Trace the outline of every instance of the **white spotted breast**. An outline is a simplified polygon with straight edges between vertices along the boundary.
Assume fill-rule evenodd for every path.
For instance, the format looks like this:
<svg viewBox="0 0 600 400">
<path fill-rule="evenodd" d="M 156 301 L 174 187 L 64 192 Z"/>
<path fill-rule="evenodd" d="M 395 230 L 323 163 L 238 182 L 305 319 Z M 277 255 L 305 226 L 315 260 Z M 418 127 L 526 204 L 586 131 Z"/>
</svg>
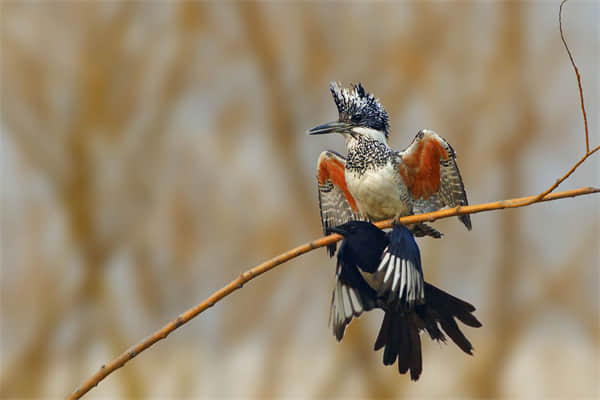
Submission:
<svg viewBox="0 0 600 400">
<path fill-rule="evenodd" d="M 356 201 L 359 211 L 370 219 L 376 221 L 408 215 L 412 212 L 412 203 L 408 194 L 407 188 L 399 178 L 397 168 L 392 162 L 388 162 L 383 165 L 369 168 L 361 171 L 356 171 L 346 170 L 345 176 L 348 189 Z"/>
</svg>

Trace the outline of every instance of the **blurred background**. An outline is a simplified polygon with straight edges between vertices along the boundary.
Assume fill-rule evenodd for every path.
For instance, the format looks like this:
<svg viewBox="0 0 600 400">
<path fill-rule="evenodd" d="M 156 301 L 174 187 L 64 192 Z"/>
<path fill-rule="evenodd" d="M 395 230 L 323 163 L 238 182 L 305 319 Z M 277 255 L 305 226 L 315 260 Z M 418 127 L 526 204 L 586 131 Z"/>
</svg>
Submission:
<svg viewBox="0 0 600 400">
<path fill-rule="evenodd" d="M 0 398 L 63 398 L 101 366 L 255 264 L 321 235 L 315 180 L 317 155 L 326 148 L 345 152 L 341 136 L 308 137 L 305 130 L 338 117 L 327 82 L 361 83 L 381 100 L 392 118 L 391 146 L 404 149 L 420 128 L 432 128 L 450 141 L 456 151 L 471 204 L 535 194 L 545 189 L 585 153 L 584 136 L 576 80 L 558 34 L 558 1 L 498 2 L 256 3 L 5 1 L 1 7 L 1 133 L 2 197 Z M 90 392 L 85 398 L 381 398 L 385 397 L 596 398 L 600 395 L 599 201 L 597 195 L 475 215 L 470 233 L 454 218 L 434 223 L 445 235 L 444 240 L 420 239 L 426 280 L 476 305 L 482 329 L 464 328 L 476 349 L 471 358 L 454 346 L 423 340 L 424 374 L 416 384 L 382 363 L 382 354 L 371 351 L 383 315 L 378 310 L 353 321 L 342 343 L 336 342 L 327 324 L 335 264 L 322 248 L 277 268 L 244 287 L 117 371 Z M 569 1 L 563 16 L 567 38 L 582 74 L 593 146 L 598 145 L 599 3 L 592 1 Z M 561 188 L 600 185 L 598 156 L 592 157 Z"/>
</svg>

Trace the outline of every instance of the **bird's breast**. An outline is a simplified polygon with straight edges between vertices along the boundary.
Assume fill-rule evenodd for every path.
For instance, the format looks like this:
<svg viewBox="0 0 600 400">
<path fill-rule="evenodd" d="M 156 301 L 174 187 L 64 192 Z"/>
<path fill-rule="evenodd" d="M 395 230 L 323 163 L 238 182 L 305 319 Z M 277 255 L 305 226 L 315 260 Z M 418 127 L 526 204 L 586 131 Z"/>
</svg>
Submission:
<svg viewBox="0 0 600 400">
<path fill-rule="evenodd" d="M 346 178 L 348 189 L 354 198 L 361 213 L 375 221 L 396 217 L 404 216 L 410 214 L 412 208 L 406 187 L 401 180 L 399 173 L 391 162 L 383 166 L 375 168 L 368 168 L 362 171 L 346 171 Z"/>
</svg>

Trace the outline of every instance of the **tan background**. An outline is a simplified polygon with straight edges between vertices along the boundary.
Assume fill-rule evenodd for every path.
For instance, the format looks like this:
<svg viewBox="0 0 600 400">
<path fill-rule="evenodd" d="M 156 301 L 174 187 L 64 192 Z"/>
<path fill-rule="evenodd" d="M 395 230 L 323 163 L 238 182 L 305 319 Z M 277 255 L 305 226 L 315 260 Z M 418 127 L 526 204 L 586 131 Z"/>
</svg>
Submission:
<svg viewBox="0 0 600 400">
<path fill-rule="evenodd" d="M 344 150 L 340 136 L 308 137 L 304 130 L 337 117 L 327 84 L 332 78 L 348 84 L 359 80 L 380 99 L 391 115 L 393 148 L 404 148 L 420 128 L 432 128 L 449 140 L 457 152 L 471 204 L 541 192 L 584 153 L 584 143 L 576 81 L 558 35 L 558 2 L 290 3 L 258 3 L 2 2 L 1 54 L 2 228 L 0 397 L 62 398 L 104 363 L 255 264 L 320 234 L 314 167 L 322 149 Z M 443 240 L 420 239 L 426 279 L 475 304 L 483 329 L 465 329 L 477 352 L 470 358 L 453 346 L 424 341 L 424 373 L 417 385 L 381 363 L 382 354 L 371 351 L 382 315 L 377 311 L 352 323 L 343 342 L 338 345 L 326 325 L 335 265 L 320 249 L 257 279 L 108 378 L 89 394 L 90 399 L 110 398 L 421 397 L 531 397 L 587 398 L 599 396 L 599 197 L 587 197 L 476 215 L 469 233 L 454 218 L 434 224 L 447 235 Z M 574 0 L 566 6 L 565 28 L 583 77 L 593 144 L 598 144 L 599 3 Z M 597 155 L 564 184 L 565 189 L 600 184 Z"/>
</svg>

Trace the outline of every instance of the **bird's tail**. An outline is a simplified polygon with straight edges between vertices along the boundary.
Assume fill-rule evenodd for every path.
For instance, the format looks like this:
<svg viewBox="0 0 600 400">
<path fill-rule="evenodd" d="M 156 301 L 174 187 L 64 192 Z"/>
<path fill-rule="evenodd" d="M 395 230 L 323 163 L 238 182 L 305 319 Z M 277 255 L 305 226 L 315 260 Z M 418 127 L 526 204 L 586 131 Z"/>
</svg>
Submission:
<svg viewBox="0 0 600 400">
<path fill-rule="evenodd" d="M 412 380 L 417 381 L 422 371 L 422 358 L 420 334 L 420 330 L 425 329 L 432 339 L 446 342 L 446 335 L 450 337 L 455 344 L 467 354 L 472 354 L 473 346 L 458 327 L 455 318 L 470 327 L 481 327 L 482 323 L 472 314 L 475 310 L 474 306 L 435 287 L 425 281 L 425 304 L 418 305 L 411 311 L 386 311 L 382 325 L 374 346 L 376 351 L 384 347 L 383 360 L 384 365 L 392 365 L 397 360 L 399 373 L 403 374 L 409 371 Z"/>
<path fill-rule="evenodd" d="M 426 304 L 417 312 L 424 323 L 426 329 L 432 339 L 442 341 L 446 340 L 444 333 L 450 337 L 455 344 L 467 354 L 472 354 L 473 346 L 458 327 L 455 318 L 470 327 L 482 327 L 481 323 L 473 314 L 475 307 L 469 303 L 451 295 L 440 289 L 425 282 L 425 294 Z"/>
<path fill-rule="evenodd" d="M 384 347 L 383 361 L 384 365 L 391 365 L 397 360 L 399 373 L 403 374 L 410 370 L 411 380 L 416 381 L 419 377 L 422 371 L 422 362 L 421 343 L 417 321 L 417 316 L 414 312 L 404 313 L 396 311 L 386 311 L 381 328 L 375 343 L 374 349 L 378 350 Z"/>
</svg>

